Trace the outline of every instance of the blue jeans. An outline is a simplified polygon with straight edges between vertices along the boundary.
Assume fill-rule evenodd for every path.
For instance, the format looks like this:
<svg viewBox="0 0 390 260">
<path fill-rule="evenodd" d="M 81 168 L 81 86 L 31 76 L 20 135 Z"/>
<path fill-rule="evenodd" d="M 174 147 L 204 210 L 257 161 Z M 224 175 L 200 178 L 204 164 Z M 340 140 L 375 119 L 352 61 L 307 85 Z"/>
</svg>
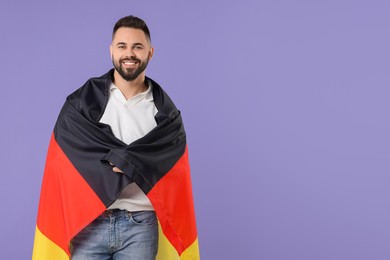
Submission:
<svg viewBox="0 0 390 260">
<path fill-rule="evenodd" d="M 129 212 L 124 210 L 107 210 L 72 239 L 71 244 L 71 260 L 150 260 L 154 260 L 157 254 L 158 244 L 158 225 L 156 215 L 154 211 Z"/>
</svg>

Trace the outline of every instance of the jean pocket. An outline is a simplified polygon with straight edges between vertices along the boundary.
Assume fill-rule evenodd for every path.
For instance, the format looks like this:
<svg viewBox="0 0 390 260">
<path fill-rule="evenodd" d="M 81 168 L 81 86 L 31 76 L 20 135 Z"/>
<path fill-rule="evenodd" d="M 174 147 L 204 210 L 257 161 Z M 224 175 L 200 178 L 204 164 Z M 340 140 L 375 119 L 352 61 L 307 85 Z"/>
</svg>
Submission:
<svg viewBox="0 0 390 260">
<path fill-rule="evenodd" d="M 140 212 L 136 212 L 131 214 L 131 221 L 136 224 L 141 225 L 154 225 L 157 223 L 157 219 L 156 215 L 154 211 L 142 211 Z"/>
</svg>

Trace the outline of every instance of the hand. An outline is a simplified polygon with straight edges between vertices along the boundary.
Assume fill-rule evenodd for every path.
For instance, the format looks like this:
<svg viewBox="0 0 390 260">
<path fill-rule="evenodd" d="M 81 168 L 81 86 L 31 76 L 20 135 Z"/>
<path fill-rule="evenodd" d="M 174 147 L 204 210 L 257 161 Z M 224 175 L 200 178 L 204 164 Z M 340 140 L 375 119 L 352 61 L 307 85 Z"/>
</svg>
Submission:
<svg viewBox="0 0 390 260">
<path fill-rule="evenodd" d="M 123 173 L 123 171 L 117 167 L 114 166 L 115 165 L 110 162 L 110 165 L 114 167 L 112 169 L 112 170 L 117 173 Z"/>
</svg>

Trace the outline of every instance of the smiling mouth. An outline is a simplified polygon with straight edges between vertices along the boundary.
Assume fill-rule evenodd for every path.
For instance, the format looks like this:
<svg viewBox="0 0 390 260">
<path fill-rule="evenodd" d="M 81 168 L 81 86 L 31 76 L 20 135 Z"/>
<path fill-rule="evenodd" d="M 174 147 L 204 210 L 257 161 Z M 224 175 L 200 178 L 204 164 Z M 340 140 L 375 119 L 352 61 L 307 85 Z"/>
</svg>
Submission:
<svg viewBox="0 0 390 260">
<path fill-rule="evenodd" d="M 133 65 L 137 63 L 136 61 L 124 61 L 123 64 L 128 65 Z"/>
<path fill-rule="evenodd" d="M 126 66 L 130 66 L 130 67 L 135 65 L 139 62 L 135 60 L 125 60 L 121 62 L 123 63 L 122 64 Z"/>
</svg>

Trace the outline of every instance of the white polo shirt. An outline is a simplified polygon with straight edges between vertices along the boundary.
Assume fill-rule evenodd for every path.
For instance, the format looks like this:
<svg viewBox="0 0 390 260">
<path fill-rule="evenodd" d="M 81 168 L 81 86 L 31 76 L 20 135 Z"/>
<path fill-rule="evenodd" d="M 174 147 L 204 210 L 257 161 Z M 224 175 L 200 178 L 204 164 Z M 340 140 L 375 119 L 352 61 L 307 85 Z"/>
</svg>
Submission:
<svg viewBox="0 0 390 260">
<path fill-rule="evenodd" d="M 115 137 L 127 144 L 129 144 L 145 135 L 153 129 L 157 125 L 154 117 L 158 111 L 153 101 L 152 87 L 149 81 L 148 83 L 149 87 L 145 92 L 137 94 L 137 95 L 127 100 L 119 89 L 112 83 L 110 87 L 110 92 L 108 102 L 105 110 L 100 122 L 110 125 Z M 118 199 L 108 208 L 112 209 L 117 208 L 131 211 L 154 210 L 148 198 L 142 190 L 133 182 L 124 188 Z"/>
</svg>

